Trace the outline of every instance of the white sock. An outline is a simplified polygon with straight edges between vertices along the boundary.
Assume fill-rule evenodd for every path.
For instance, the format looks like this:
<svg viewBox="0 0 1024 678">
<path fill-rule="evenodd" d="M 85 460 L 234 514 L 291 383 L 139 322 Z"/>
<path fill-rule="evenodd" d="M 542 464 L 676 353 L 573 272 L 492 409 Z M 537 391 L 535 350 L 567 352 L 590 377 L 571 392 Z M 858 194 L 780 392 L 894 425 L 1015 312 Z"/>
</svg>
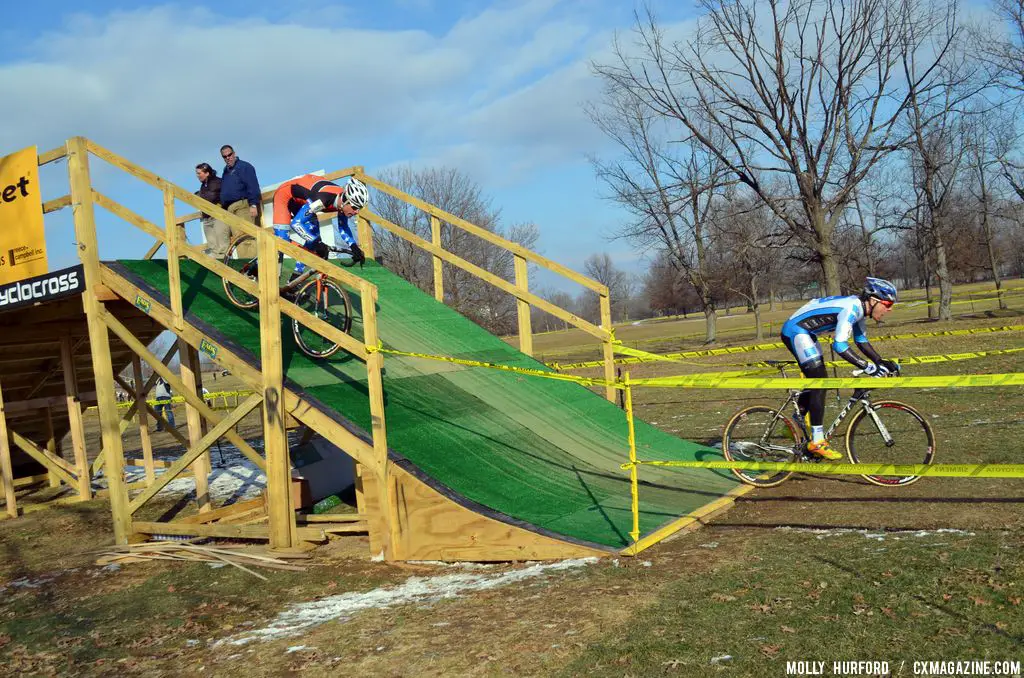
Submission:
<svg viewBox="0 0 1024 678">
<path fill-rule="evenodd" d="M 819 443 L 824 441 L 824 437 L 823 426 L 812 426 L 812 442 Z"/>
</svg>

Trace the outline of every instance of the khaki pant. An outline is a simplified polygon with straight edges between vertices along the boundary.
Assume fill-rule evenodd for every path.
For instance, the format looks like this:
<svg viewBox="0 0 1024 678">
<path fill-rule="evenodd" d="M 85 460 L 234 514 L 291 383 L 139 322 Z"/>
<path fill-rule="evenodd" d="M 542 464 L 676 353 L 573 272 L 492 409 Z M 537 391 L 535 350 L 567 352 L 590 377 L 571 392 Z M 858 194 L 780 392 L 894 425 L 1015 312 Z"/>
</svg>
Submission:
<svg viewBox="0 0 1024 678">
<path fill-rule="evenodd" d="M 204 217 L 201 221 L 206 241 L 206 248 L 209 255 L 219 260 L 223 259 L 227 252 L 230 242 L 230 229 L 225 223 L 212 217 Z"/>
<path fill-rule="evenodd" d="M 233 202 L 226 207 L 227 211 L 259 227 L 259 214 L 255 219 L 251 216 L 248 202 L 244 199 Z M 251 242 L 251 246 L 248 244 L 239 249 L 235 254 L 240 258 L 248 259 L 257 257 L 257 250 L 255 242 Z M 242 232 L 233 227 L 230 227 L 230 239 L 233 241 Z"/>
</svg>

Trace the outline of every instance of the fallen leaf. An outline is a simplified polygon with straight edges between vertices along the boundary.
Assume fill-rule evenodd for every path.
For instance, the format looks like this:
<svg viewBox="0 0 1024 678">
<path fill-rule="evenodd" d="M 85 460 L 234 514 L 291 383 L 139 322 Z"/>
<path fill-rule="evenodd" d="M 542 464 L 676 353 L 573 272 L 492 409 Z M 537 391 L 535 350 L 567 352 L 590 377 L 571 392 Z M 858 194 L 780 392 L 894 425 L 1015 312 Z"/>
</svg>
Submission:
<svg viewBox="0 0 1024 678">
<path fill-rule="evenodd" d="M 797 631 L 793 628 L 785 625 L 782 625 L 780 628 L 782 632 L 789 633 L 794 633 Z"/>
<path fill-rule="evenodd" d="M 759 650 L 766 656 L 770 658 L 775 657 L 783 647 L 779 645 L 762 645 Z"/>
</svg>

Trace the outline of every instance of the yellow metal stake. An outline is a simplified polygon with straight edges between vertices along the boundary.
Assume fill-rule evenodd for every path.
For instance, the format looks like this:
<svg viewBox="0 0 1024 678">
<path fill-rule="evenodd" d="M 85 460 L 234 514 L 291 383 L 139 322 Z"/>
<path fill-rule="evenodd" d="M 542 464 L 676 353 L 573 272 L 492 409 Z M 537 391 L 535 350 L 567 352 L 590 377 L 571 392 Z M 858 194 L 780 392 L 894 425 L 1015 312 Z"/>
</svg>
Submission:
<svg viewBox="0 0 1024 678">
<path fill-rule="evenodd" d="M 625 371 L 624 379 L 625 403 L 628 429 L 631 491 L 633 528 L 630 534 L 634 542 L 639 540 L 639 509 L 638 486 L 638 473 L 632 397 L 629 372 Z"/>
</svg>

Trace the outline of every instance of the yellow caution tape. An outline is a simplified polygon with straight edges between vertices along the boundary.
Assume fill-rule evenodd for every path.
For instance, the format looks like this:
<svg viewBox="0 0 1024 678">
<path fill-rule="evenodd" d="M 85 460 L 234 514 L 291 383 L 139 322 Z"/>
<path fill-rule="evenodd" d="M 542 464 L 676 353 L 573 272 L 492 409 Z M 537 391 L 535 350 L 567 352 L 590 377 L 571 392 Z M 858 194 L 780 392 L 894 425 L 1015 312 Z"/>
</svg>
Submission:
<svg viewBox="0 0 1024 678">
<path fill-rule="evenodd" d="M 631 356 L 630 358 L 615 359 L 617 364 L 632 364 L 645 362 L 664 361 L 685 362 L 685 358 L 706 357 L 784 348 L 783 342 L 768 343 L 694 351 L 688 351 L 665 354 L 656 354 L 619 345 L 613 346 L 615 352 Z M 946 336 L 964 336 L 977 334 L 1019 331 L 1024 330 L 1024 325 L 1007 326 L 896 334 L 877 337 L 874 341 L 885 341 Z M 550 363 L 547 365 L 557 370 L 577 369 L 602 366 L 604 362 L 599 360 L 568 364 Z M 822 336 L 818 341 L 827 342 L 829 338 Z"/>
<path fill-rule="evenodd" d="M 727 461 L 638 461 L 635 465 L 643 465 L 680 468 L 733 469 L 773 472 L 802 472 L 816 474 L 841 475 L 864 475 L 897 477 L 918 476 L 942 477 L 1009 478 L 1024 478 L 1024 464 L 913 464 L 909 465 L 887 464 L 819 463 L 752 462 Z M 630 470 L 633 465 L 632 461 L 619 465 L 624 470 Z"/>
<path fill-rule="evenodd" d="M 213 392 L 203 395 L 204 400 L 208 401 L 231 397 L 245 397 L 250 395 L 254 392 L 250 390 L 239 390 L 237 391 L 229 391 Z M 170 401 L 158 401 L 154 399 L 147 399 L 146 402 L 152 406 L 168 402 L 176 404 L 185 402 L 185 398 L 179 395 L 171 396 Z M 119 401 L 116 406 L 122 409 L 131 407 L 135 400 Z"/>
<path fill-rule="evenodd" d="M 1024 373 L 903 377 L 891 377 L 881 381 L 867 381 L 863 378 L 823 378 L 819 379 L 741 376 L 725 373 L 708 373 L 699 375 L 688 375 L 634 379 L 630 382 L 631 386 L 691 388 L 773 389 L 838 388 L 918 388 L 1006 386 L 1024 385 Z M 599 378 L 578 377 L 566 374 L 452 357 L 387 349 L 380 346 L 368 346 L 366 350 L 394 355 L 426 359 L 474 367 L 481 367 L 514 373 L 571 382 L 587 386 L 609 386 L 619 389 L 627 388 L 623 381 L 609 381 Z"/>
<path fill-rule="evenodd" d="M 380 352 L 386 354 L 426 359 L 473 367 L 481 367 L 546 378 L 577 383 L 589 386 L 595 386 L 612 385 L 620 388 L 618 382 L 608 382 L 604 379 L 580 377 L 558 373 L 486 362 L 462 359 L 452 357 L 402 351 L 367 345 L 366 348 L 368 352 Z"/>
<path fill-rule="evenodd" d="M 876 381 L 867 381 L 863 378 L 790 378 L 724 377 L 717 374 L 676 376 L 632 379 L 633 386 L 684 388 L 761 389 L 791 389 L 796 390 L 812 388 L 825 389 L 852 388 L 924 388 L 947 387 L 983 387 L 1024 385 L 1024 373 L 894 377 Z"/>
</svg>

